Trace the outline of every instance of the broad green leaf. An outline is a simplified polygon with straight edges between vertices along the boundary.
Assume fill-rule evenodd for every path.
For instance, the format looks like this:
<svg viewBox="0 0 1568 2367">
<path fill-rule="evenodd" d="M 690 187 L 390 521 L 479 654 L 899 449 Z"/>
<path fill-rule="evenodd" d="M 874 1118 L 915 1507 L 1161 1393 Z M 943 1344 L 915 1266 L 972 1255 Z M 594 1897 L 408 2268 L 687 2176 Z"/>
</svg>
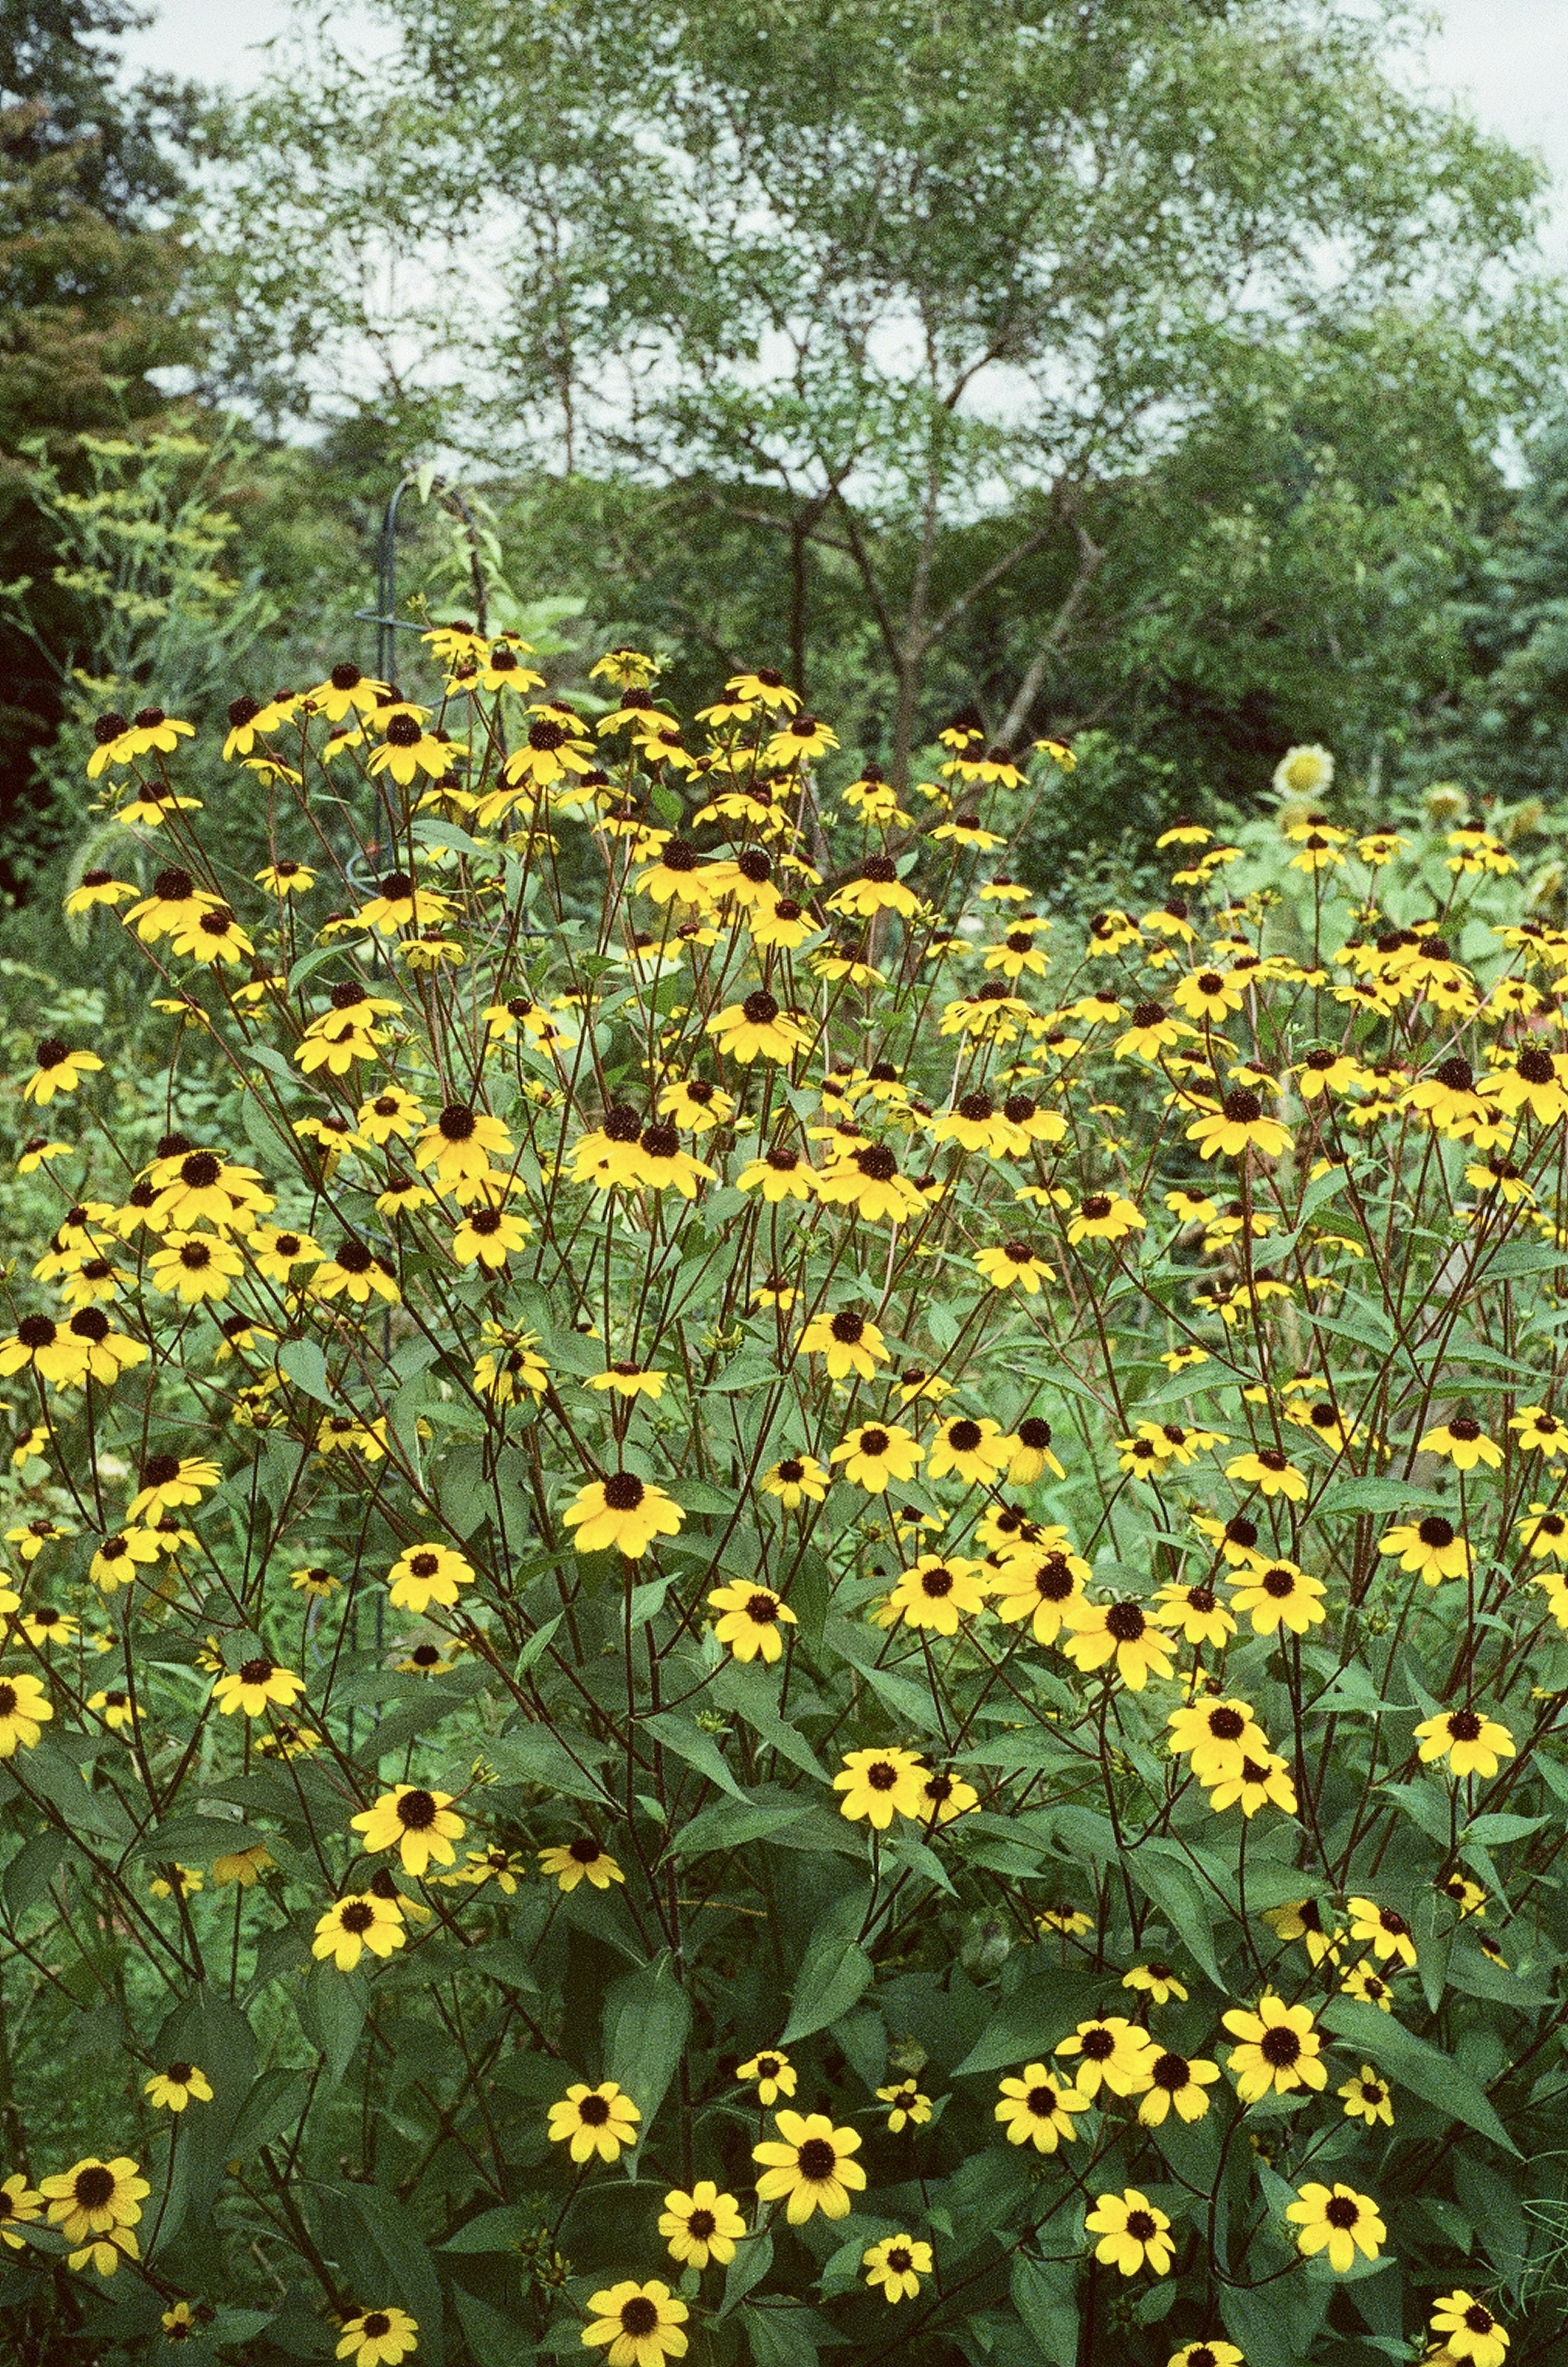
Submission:
<svg viewBox="0 0 1568 2367">
<path fill-rule="evenodd" d="M 1362 2050 L 1365 2056 L 1394 2080 L 1452 2118 L 1462 2121 L 1516 2157 L 1518 2151 L 1480 2085 L 1450 2057 L 1404 2028 L 1394 2016 L 1357 1999 L 1337 1996 L 1324 2008 L 1319 2018 L 1325 2027 Z"/>
<path fill-rule="evenodd" d="M 1045 2056 L 1055 2043 L 1093 2012 L 1101 1985 L 1091 1978 L 1055 1967 L 1031 1973 L 1012 1995 L 1004 2000 L 972 2049 L 954 2068 L 954 2078 L 1016 2068 L 1018 2065 Z"/>
<path fill-rule="evenodd" d="M 288 1377 L 312 1398 L 330 1407 L 337 1408 L 341 1400 L 330 1383 L 323 1352 L 318 1343 L 310 1339 L 284 1341 L 278 1350 L 276 1361 Z"/>
<path fill-rule="evenodd" d="M 643 2115 L 638 2136 L 644 2140 L 680 2064 L 691 2026 L 691 2004 L 674 1974 L 672 1959 L 667 1953 L 633 1973 L 618 1977 L 606 1991 L 604 2010 L 604 2052 L 607 2078 L 617 2081 L 637 2104 Z"/>
<path fill-rule="evenodd" d="M 650 1735 L 738 1802 L 746 1803 L 747 1795 L 735 1778 L 714 1738 L 705 1733 L 690 1720 L 673 1712 L 660 1712 L 640 1721 L 641 1730 Z"/>
<path fill-rule="evenodd" d="M 857 1941 L 825 1933 L 809 1943 L 791 1992 L 791 2011 L 780 2042 L 784 2046 L 825 2029 L 855 2005 L 874 1978 L 874 1967 Z"/>
</svg>

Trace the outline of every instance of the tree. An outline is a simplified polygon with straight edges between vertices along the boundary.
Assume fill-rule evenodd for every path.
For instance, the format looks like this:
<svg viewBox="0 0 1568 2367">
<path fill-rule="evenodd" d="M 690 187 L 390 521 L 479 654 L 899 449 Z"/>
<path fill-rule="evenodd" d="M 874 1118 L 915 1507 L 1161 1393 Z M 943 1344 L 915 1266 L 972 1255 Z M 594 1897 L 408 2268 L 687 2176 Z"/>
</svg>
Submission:
<svg viewBox="0 0 1568 2367">
<path fill-rule="evenodd" d="M 390 52 L 374 75 L 321 11 L 296 62 L 242 119 L 222 246 L 234 368 L 265 380 L 268 356 L 303 363 L 316 392 L 355 383 L 383 410 L 441 404 L 444 434 L 495 459 L 509 452 L 686 490 L 728 538 L 740 521 L 780 546 L 786 588 L 773 629 L 810 691 L 813 605 L 824 572 L 852 577 L 888 685 L 884 736 L 895 779 L 905 779 L 947 653 L 988 600 L 1044 567 L 997 692 L 998 736 L 1013 742 L 1071 687 L 1067 659 L 1105 631 L 1106 528 L 1139 509 L 1103 501 L 1190 447 L 1332 347 L 1346 404 L 1375 416 L 1395 319 L 1417 381 L 1426 345 L 1459 358 L 1469 425 L 1483 449 L 1529 377 L 1533 300 L 1519 289 L 1541 184 L 1539 169 L 1453 109 L 1406 93 L 1393 68 L 1410 22 L 1393 0 L 1353 12 L 1335 0 L 1212 0 L 1174 12 L 1160 0 L 561 0 L 547 11 L 458 0 L 379 0 L 373 16 Z"/>
<path fill-rule="evenodd" d="M 0 669 L 8 688 L 0 710 L 0 824 L 6 832 L 8 862 L 0 878 L 13 888 L 19 818 L 32 798 L 34 756 L 59 719 L 58 667 L 41 663 L 37 642 L 68 663 L 75 604 L 68 588 L 53 583 L 51 531 L 34 494 L 35 438 L 51 459 L 64 465 L 71 437 L 83 431 L 123 425 L 161 410 L 167 399 L 151 373 L 191 361 L 198 349 L 194 323 L 178 303 L 188 259 L 176 210 L 183 186 L 177 143 L 195 136 L 196 94 L 158 76 L 121 89 L 114 40 L 138 18 L 117 0 L 30 0 L 6 7 L 0 26 L 0 582 L 28 585 L 34 638 L 0 623 Z"/>
</svg>

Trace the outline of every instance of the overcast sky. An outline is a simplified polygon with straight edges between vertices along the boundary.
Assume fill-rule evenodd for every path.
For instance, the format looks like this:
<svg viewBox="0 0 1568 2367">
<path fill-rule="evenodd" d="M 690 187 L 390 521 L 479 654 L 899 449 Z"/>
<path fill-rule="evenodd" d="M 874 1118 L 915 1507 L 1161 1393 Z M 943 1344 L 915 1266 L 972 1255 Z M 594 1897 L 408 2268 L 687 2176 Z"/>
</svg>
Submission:
<svg viewBox="0 0 1568 2367">
<path fill-rule="evenodd" d="M 1431 49 L 1433 80 L 1469 96 L 1483 122 L 1547 156 L 1562 192 L 1568 198 L 1568 0 L 1433 0 L 1444 28 Z M 209 81 L 246 87 L 265 68 L 256 46 L 281 28 L 287 14 L 286 0 L 163 0 L 155 25 L 126 43 L 132 61 Z M 1568 219 L 1568 208 L 1560 198 L 1560 219 Z"/>
</svg>

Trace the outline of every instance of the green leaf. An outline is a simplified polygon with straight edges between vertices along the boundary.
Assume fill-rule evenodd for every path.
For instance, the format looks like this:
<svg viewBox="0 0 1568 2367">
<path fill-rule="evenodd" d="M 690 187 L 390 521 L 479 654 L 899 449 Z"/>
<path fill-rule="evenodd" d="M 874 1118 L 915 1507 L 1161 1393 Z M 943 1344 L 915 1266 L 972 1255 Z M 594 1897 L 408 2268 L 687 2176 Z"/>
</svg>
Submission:
<svg viewBox="0 0 1568 2367">
<path fill-rule="evenodd" d="M 714 1738 L 705 1733 L 691 1721 L 672 1712 L 660 1712 L 641 1720 L 641 1727 L 738 1802 L 745 1803 L 747 1795 L 729 1769 Z"/>
<path fill-rule="evenodd" d="M 276 1362 L 287 1376 L 310 1396 L 324 1405 L 337 1407 L 339 1400 L 329 1381 L 324 1355 L 319 1344 L 311 1339 L 285 1341 L 278 1349 Z"/>
<path fill-rule="evenodd" d="M 299 1993 L 299 2009 L 309 2035 L 327 2060 L 327 2088 L 334 2088 L 342 2081 L 355 2051 L 368 2010 L 369 1995 L 367 1980 L 359 1971 L 342 1972 L 328 1959 L 318 1963 Z"/>
<path fill-rule="evenodd" d="M 819 2339 L 829 2331 L 818 2315 L 803 2305 L 787 2302 L 782 2305 L 747 2305 L 742 2314 L 753 2367 L 818 2367 Z"/>
<path fill-rule="evenodd" d="M 453 2284 L 452 2299 L 476 2367 L 529 2367 L 538 2355 L 536 2347 L 518 2327 L 513 2317 L 457 2284 Z"/>
<path fill-rule="evenodd" d="M 1122 1863 L 1129 1876 L 1160 1909 L 1216 1988 L 1228 1989 L 1219 1966 L 1213 1942 L 1210 1897 L 1193 1872 L 1174 1854 L 1167 1854 L 1168 1845 L 1153 1837 L 1125 1853 Z"/>
<path fill-rule="evenodd" d="M 770 2231 L 739 2241 L 736 2254 L 727 2270 L 723 2301 L 717 2315 L 721 2318 L 728 2315 L 770 2271 L 773 2259 L 773 2239 Z"/>
<path fill-rule="evenodd" d="M 812 1938 L 793 1987 L 791 2011 L 780 2042 L 783 2045 L 811 2035 L 829 2026 L 855 2005 L 874 1978 L 874 1967 L 857 1941 L 830 1933 Z"/>
<path fill-rule="evenodd" d="M 687 1859 L 710 1852 L 738 1848 L 773 1834 L 799 1822 L 809 1812 L 804 1805 L 790 1806 L 761 1805 L 749 1800 L 712 1802 L 680 1830 L 671 1844 L 672 1854 Z"/>
<path fill-rule="evenodd" d="M 71 1846 L 69 1837 L 50 1827 L 33 1835 L 5 1867 L 4 1894 L 8 1912 L 14 1920 L 18 1920 L 44 1895 Z"/>
<path fill-rule="evenodd" d="M 1008 2069 L 1044 2056 L 1053 2044 L 1092 2011 L 1098 1984 L 1081 1975 L 1053 1967 L 1031 1974 L 1001 2005 L 972 2049 L 954 2068 L 954 2078 Z"/>
<path fill-rule="evenodd" d="M 1325 2027 L 1364 2051 L 1365 2056 L 1392 2078 L 1454 2119 L 1461 2120 L 1515 2156 L 1519 2152 L 1481 2087 L 1458 2063 L 1404 2028 L 1394 2017 L 1359 2000 L 1338 1996 L 1323 2008 L 1320 2019 Z"/>
<path fill-rule="evenodd" d="M 226 2141 L 229 2157 L 243 2159 L 295 2127 L 306 2107 L 311 2085 L 308 2075 L 301 2071 L 276 2067 L 259 2075 L 243 2101 Z"/>
<path fill-rule="evenodd" d="M 1244 2352 L 1248 2367 L 1298 2367 L 1311 2354 L 1314 2335 L 1327 2308 L 1328 2289 L 1305 2286 L 1298 2275 L 1250 2289 L 1222 2285 L 1219 2296 L 1221 2314 L 1227 2334 Z"/>
<path fill-rule="evenodd" d="M 613 1982 L 605 1994 L 603 2028 L 606 2077 L 615 2080 L 635 2100 L 642 2114 L 639 2135 L 644 2140 L 679 2066 L 691 2028 L 691 2003 L 675 1976 L 672 1958 L 667 1952 L 647 1965 Z"/>
<path fill-rule="evenodd" d="M 379 2290 L 389 2290 L 391 2298 L 418 2320 L 420 2359 L 431 2361 L 431 2367 L 444 2367 L 443 2307 L 441 2289 L 434 2267 L 411 2212 L 388 2188 L 344 2182 L 333 2190 L 363 2222 L 371 2255 L 360 2275 L 374 2273 L 377 2255 L 384 2274 Z"/>
<path fill-rule="evenodd" d="M 440 2248 L 446 2252 L 477 2254 L 507 2252 L 513 2248 L 518 2238 L 537 2222 L 538 2214 L 524 2204 L 506 2204 L 481 2213 L 463 2225 Z"/>
<path fill-rule="evenodd" d="M 1010 2283 L 1010 2297 L 1016 2311 L 1051 2367 L 1077 2367 L 1079 2318 L 1073 2293 L 1071 2272 L 1054 2263 L 1050 2269 L 1021 2256 L 1015 2259 Z"/>
<path fill-rule="evenodd" d="M 149 1830 L 135 1845 L 131 1854 L 164 1863 L 177 1862 L 188 1864 L 209 1864 L 214 1857 L 243 1852 L 268 1837 L 238 1821 L 191 1814 L 173 1818 Z"/>
</svg>

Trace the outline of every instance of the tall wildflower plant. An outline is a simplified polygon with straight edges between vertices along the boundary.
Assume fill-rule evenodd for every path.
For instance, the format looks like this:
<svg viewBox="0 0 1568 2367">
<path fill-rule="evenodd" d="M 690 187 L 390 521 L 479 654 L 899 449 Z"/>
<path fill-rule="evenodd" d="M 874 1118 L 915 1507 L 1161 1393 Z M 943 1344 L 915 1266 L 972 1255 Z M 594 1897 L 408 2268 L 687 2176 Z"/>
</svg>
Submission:
<svg viewBox="0 0 1568 2367">
<path fill-rule="evenodd" d="M 1248 851 L 1175 823 L 1165 900 L 1055 930 L 1006 857 L 1036 798 L 1070 826 L 1072 751 L 1044 742 L 1023 767 L 961 724 L 908 813 L 873 768 L 829 796 L 834 733 L 762 666 L 683 725 L 634 651 L 599 661 L 594 700 L 552 697 L 522 642 L 431 631 L 426 699 L 340 666 L 307 693 L 234 700 L 222 753 L 268 800 L 269 861 L 237 876 L 219 800 L 188 785 L 192 727 L 152 708 L 101 719 L 90 764 L 127 851 L 72 889 L 72 914 L 139 947 L 170 1049 L 154 1115 L 104 1042 L 46 1036 L 25 1079 L 19 1168 L 58 1192 L 57 1228 L 13 1294 L 0 1365 L 16 1419 L 0 1662 L 5 1912 L 0 2302 L 24 2356 L 497 2366 L 603 2350 L 612 2366 L 846 2359 L 1279 2367 L 1303 2360 L 1558 2358 L 1568 1680 L 1564 934 L 1531 918 L 1502 840 L 1461 815 L 1356 833 L 1335 821 L 1325 753 L 1292 752 L 1279 830 Z"/>
</svg>

